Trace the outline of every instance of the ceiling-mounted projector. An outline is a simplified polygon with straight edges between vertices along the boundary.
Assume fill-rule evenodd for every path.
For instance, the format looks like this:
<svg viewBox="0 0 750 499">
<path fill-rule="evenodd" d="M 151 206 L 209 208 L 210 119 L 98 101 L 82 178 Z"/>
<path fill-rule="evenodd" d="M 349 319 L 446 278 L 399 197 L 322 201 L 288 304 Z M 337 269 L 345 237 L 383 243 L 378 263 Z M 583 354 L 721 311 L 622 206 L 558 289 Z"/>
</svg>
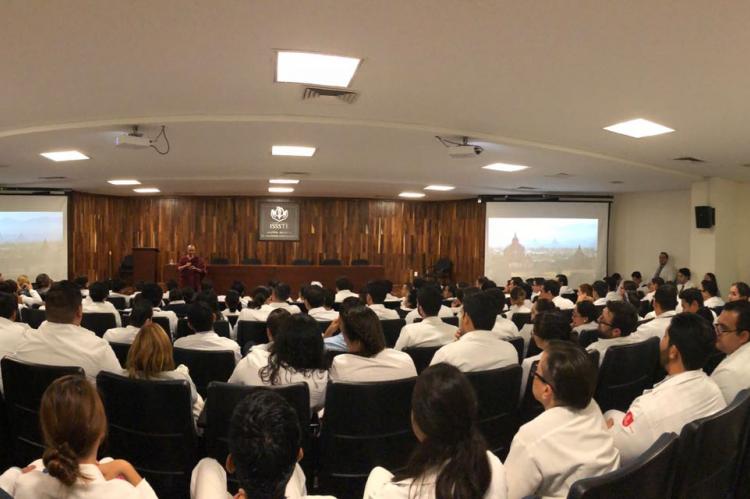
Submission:
<svg viewBox="0 0 750 499">
<path fill-rule="evenodd" d="M 116 147 L 124 148 L 139 149 L 147 148 L 151 146 L 151 141 L 149 138 L 137 135 L 131 134 L 123 134 L 115 138 L 115 143 Z"/>
</svg>

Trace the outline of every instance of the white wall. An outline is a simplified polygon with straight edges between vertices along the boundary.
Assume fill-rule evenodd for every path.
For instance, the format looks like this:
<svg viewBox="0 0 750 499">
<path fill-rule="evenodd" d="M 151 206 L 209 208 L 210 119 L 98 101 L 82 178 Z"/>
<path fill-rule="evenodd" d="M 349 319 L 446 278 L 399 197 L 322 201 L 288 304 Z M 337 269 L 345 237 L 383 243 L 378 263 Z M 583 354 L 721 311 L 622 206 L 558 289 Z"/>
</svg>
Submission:
<svg viewBox="0 0 750 499">
<path fill-rule="evenodd" d="M 670 259 L 676 268 L 690 266 L 691 248 L 691 229 L 694 225 L 692 211 L 690 190 L 675 191 L 615 194 L 610 216 L 610 231 L 608 261 L 608 273 L 618 272 L 627 280 L 632 271 L 639 270 L 643 275 L 644 280 L 650 279 L 658 264 L 658 255 L 662 250 L 670 254 Z"/>
</svg>

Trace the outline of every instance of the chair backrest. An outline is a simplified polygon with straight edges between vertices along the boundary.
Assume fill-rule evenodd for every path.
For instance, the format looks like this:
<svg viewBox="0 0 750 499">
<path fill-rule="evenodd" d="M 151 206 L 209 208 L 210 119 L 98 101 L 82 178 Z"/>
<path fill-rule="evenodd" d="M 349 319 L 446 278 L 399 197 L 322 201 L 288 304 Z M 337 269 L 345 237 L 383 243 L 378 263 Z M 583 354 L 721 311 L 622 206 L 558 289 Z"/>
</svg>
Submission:
<svg viewBox="0 0 750 499">
<path fill-rule="evenodd" d="M 340 259 L 325 259 L 321 261 L 321 265 L 338 266 L 342 265 L 342 263 Z"/>
<path fill-rule="evenodd" d="M 169 304 L 166 309 L 174 312 L 179 318 L 183 318 L 187 315 L 189 304 L 178 303 L 174 304 Z"/>
<path fill-rule="evenodd" d="M 193 333 L 189 325 L 187 318 L 179 318 L 177 323 L 177 327 L 174 336 L 175 340 L 189 335 Z"/>
<path fill-rule="evenodd" d="M 662 499 L 670 497 L 674 478 L 674 465 L 676 460 L 678 444 L 678 436 L 673 433 L 663 433 L 653 445 L 634 461 L 619 469 L 599 476 L 578 480 L 571 486 L 567 499 L 602 499 L 607 498 L 630 499 Z"/>
<path fill-rule="evenodd" d="M 235 359 L 234 352 L 229 350 L 203 350 L 185 349 L 176 347 L 173 349 L 175 365 L 183 364 L 187 366 L 189 370 L 191 378 L 202 397 L 206 397 L 208 384 L 212 381 L 217 381 L 226 382 L 233 372 L 235 365 Z"/>
<path fill-rule="evenodd" d="M 327 330 L 330 325 L 332 321 L 316 321 L 318 326 L 321 333 L 321 334 L 325 332 Z"/>
<path fill-rule="evenodd" d="M 560 294 L 560 296 L 573 302 L 574 303 L 576 303 L 577 299 L 577 292 L 573 291 L 575 292 L 570 293 Z"/>
<path fill-rule="evenodd" d="M 606 352 L 600 368 L 595 398 L 602 411 L 617 409 L 621 411 L 626 411 L 634 399 L 642 394 L 644 390 L 651 387 L 655 371 L 659 364 L 659 338 L 649 338 L 648 340 L 640 342 L 609 347 Z"/>
<path fill-rule="evenodd" d="M 261 265 L 262 263 L 261 259 L 255 258 L 243 258 L 242 262 L 240 262 L 244 265 Z"/>
<path fill-rule="evenodd" d="M 126 366 L 127 358 L 131 344 L 125 343 L 110 342 L 109 344 L 119 361 L 122 367 L 125 368 Z"/>
<path fill-rule="evenodd" d="M 231 327 L 229 322 L 225 320 L 214 321 L 213 328 L 214 332 L 221 337 L 230 338 L 230 331 Z"/>
<path fill-rule="evenodd" d="M 228 265 L 229 263 L 229 259 L 225 257 L 215 257 L 210 259 L 210 264 L 215 265 Z"/>
<path fill-rule="evenodd" d="M 107 330 L 117 326 L 115 316 L 111 313 L 83 313 L 83 314 L 80 326 L 94 332 L 97 336 L 102 337 Z"/>
<path fill-rule="evenodd" d="M 706 374 L 710 376 L 717 366 L 723 361 L 726 356 L 727 355 L 715 348 L 714 350 L 709 356 L 703 366 L 703 370 Z"/>
<path fill-rule="evenodd" d="M 518 360 L 519 364 L 523 361 L 524 355 L 524 339 L 521 337 L 515 337 L 507 340 L 513 345 L 517 352 L 518 356 Z"/>
<path fill-rule="evenodd" d="M 126 302 L 126 298 L 125 297 L 117 296 L 110 296 L 106 298 L 106 300 L 114 305 L 116 309 L 120 310 L 125 309 L 127 304 Z"/>
<path fill-rule="evenodd" d="M 400 318 L 404 319 L 409 312 L 410 311 L 405 310 L 400 307 L 399 306 L 396 310 Z"/>
<path fill-rule="evenodd" d="M 244 348 L 250 341 L 254 345 L 256 345 L 268 343 L 268 337 L 266 331 L 267 327 L 266 322 L 238 320 L 237 325 L 237 343 Z"/>
<path fill-rule="evenodd" d="M 401 329 L 405 326 L 405 319 L 390 319 L 388 320 L 381 320 L 380 323 L 382 327 L 385 338 L 385 342 L 387 347 L 392 348 L 395 344 L 400 334 Z"/>
<path fill-rule="evenodd" d="M 311 440 L 309 431 L 310 421 L 309 388 L 307 384 L 302 382 L 280 386 L 249 386 L 217 382 L 211 382 L 208 387 L 205 411 L 206 415 L 204 437 L 208 456 L 214 458 L 220 463 L 225 463 L 228 452 L 228 436 L 230 420 L 236 405 L 246 397 L 253 394 L 262 389 L 271 389 L 287 400 L 297 413 L 302 434 L 302 445 L 306 455 Z"/>
<path fill-rule="evenodd" d="M 154 316 L 151 320 L 155 323 L 160 325 L 165 332 L 171 337 L 171 331 L 169 319 L 168 317 L 160 316 Z"/>
<path fill-rule="evenodd" d="M 533 376 L 536 371 L 539 361 L 534 361 L 530 367 L 529 373 L 527 378 L 524 392 L 520 404 L 520 420 L 521 424 L 532 420 L 544 411 L 544 407 L 537 401 L 533 395 L 532 387 L 533 385 Z"/>
<path fill-rule="evenodd" d="M 226 317 L 226 318 L 232 327 L 233 327 L 236 325 L 239 318 L 239 316 L 235 315 L 230 315 Z"/>
<path fill-rule="evenodd" d="M 308 259 L 294 259 L 291 264 L 294 265 L 312 265 L 312 261 Z"/>
<path fill-rule="evenodd" d="M 6 357 L 0 361 L 11 444 L 12 448 L 12 460 L 14 465 L 25 466 L 37 459 L 42 455 L 44 448 L 39 423 L 39 407 L 43 393 L 54 380 L 63 376 L 75 374 L 83 376 L 84 372 L 81 367 L 67 366 L 52 366 L 29 363 Z"/>
<path fill-rule="evenodd" d="M 750 390 L 742 390 L 727 408 L 715 414 L 692 422 L 684 426 L 680 435 L 674 484 L 673 499 L 699 498 L 704 499 L 723 499 L 729 496 L 737 480 L 737 474 L 742 457 L 743 445 L 746 439 L 748 417 L 750 413 Z"/>
<path fill-rule="evenodd" d="M 401 301 L 397 301 L 391 300 L 392 301 L 387 301 L 383 303 L 384 307 L 388 309 L 395 310 L 400 310 L 401 306 Z"/>
<path fill-rule="evenodd" d="M 599 340 L 598 331 L 596 328 L 591 330 L 587 330 L 581 331 L 578 337 L 578 344 L 583 348 L 585 348 L 591 344 Z"/>
<path fill-rule="evenodd" d="M 479 427 L 483 434 L 491 451 L 503 460 L 507 455 L 512 440 L 518 428 L 517 395 L 520 389 L 522 369 L 519 364 L 486 371 L 466 373 L 467 378 L 473 385 L 478 401 L 478 419 Z"/>
<path fill-rule="evenodd" d="M 337 497 L 362 497 L 365 482 L 373 466 L 382 466 L 392 472 L 403 469 L 416 442 L 411 427 L 411 397 L 416 377 L 395 381 L 368 383 L 329 383 L 327 390 L 325 419 L 321 433 L 320 488 Z"/>
<path fill-rule="evenodd" d="M 197 461 L 197 439 L 193 420 L 190 388 L 186 380 L 161 381 L 133 379 L 102 371 L 97 377 L 97 387 L 101 394 L 109 425 L 107 444 L 108 455 L 128 460 L 142 476 L 147 479 L 159 497 L 185 497 L 188 489 L 191 471 Z"/>
<path fill-rule="evenodd" d="M 517 312 L 512 315 L 511 321 L 515 324 L 519 331 L 523 328 L 524 325 L 530 322 L 531 318 L 531 313 L 519 313 Z"/>
<path fill-rule="evenodd" d="M 458 327 L 459 323 L 457 315 L 452 317 L 442 317 L 441 320 L 446 323 L 454 326 Z"/>
<path fill-rule="evenodd" d="M 416 347 L 404 349 L 404 352 L 408 354 L 412 359 L 418 373 L 420 373 L 429 366 L 436 351 L 442 347 L 436 346 L 434 347 Z"/>
<path fill-rule="evenodd" d="M 711 308 L 717 316 L 721 314 L 724 308 L 724 306 L 717 306 L 715 307 L 711 307 Z"/>
<path fill-rule="evenodd" d="M 369 265 L 369 260 L 365 259 L 354 259 L 351 261 L 351 265 L 354 266 L 364 266 Z"/>
<path fill-rule="evenodd" d="M 32 328 L 37 329 L 46 319 L 46 314 L 44 310 L 35 309 L 31 308 L 21 308 L 21 315 L 22 321 L 28 324 Z"/>
</svg>

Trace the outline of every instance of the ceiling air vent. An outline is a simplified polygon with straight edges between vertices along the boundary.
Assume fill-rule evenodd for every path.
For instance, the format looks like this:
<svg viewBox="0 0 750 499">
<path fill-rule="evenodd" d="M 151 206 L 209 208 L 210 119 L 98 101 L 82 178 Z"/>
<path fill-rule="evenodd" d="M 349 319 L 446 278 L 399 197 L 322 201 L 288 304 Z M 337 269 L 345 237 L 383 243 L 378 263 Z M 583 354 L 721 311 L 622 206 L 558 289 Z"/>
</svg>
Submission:
<svg viewBox="0 0 750 499">
<path fill-rule="evenodd" d="M 536 190 L 536 188 L 535 187 L 525 186 L 520 186 L 515 189 L 517 190 L 524 190 L 528 191 L 532 190 Z"/>
<path fill-rule="evenodd" d="M 311 174 L 308 172 L 287 171 L 281 173 L 283 174 L 281 175 L 286 176 L 296 177 L 299 176 L 307 176 Z"/>
<path fill-rule="evenodd" d="M 41 176 L 43 177 L 38 177 L 39 180 L 64 180 L 68 178 L 64 176 Z"/>
<path fill-rule="evenodd" d="M 545 177 L 552 178 L 568 178 L 573 177 L 573 175 L 565 172 L 560 172 L 555 174 L 545 175 Z"/>
<path fill-rule="evenodd" d="M 319 102 L 343 102 L 348 104 L 352 104 L 357 100 L 358 96 L 356 92 L 344 90 L 315 87 L 306 87 L 303 92 L 302 100 L 316 100 Z"/>
<path fill-rule="evenodd" d="M 705 160 L 698 158 L 690 156 L 685 156 L 681 157 L 673 158 L 674 161 L 682 161 L 692 163 L 705 163 Z"/>
</svg>

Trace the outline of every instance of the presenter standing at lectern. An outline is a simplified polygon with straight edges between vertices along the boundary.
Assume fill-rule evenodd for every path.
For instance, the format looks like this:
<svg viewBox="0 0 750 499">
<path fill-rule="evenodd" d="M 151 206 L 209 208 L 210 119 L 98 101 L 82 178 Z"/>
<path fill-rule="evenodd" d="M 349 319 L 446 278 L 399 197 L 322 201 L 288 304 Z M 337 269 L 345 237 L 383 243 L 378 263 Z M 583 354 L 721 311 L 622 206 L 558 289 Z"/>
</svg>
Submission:
<svg viewBox="0 0 750 499">
<path fill-rule="evenodd" d="M 183 287 L 190 287 L 199 292 L 201 288 L 201 282 L 206 273 L 206 265 L 202 258 L 196 255 L 196 250 L 193 244 L 187 246 L 187 254 L 180 258 L 177 268 L 180 274 L 180 285 Z"/>
</svg>

